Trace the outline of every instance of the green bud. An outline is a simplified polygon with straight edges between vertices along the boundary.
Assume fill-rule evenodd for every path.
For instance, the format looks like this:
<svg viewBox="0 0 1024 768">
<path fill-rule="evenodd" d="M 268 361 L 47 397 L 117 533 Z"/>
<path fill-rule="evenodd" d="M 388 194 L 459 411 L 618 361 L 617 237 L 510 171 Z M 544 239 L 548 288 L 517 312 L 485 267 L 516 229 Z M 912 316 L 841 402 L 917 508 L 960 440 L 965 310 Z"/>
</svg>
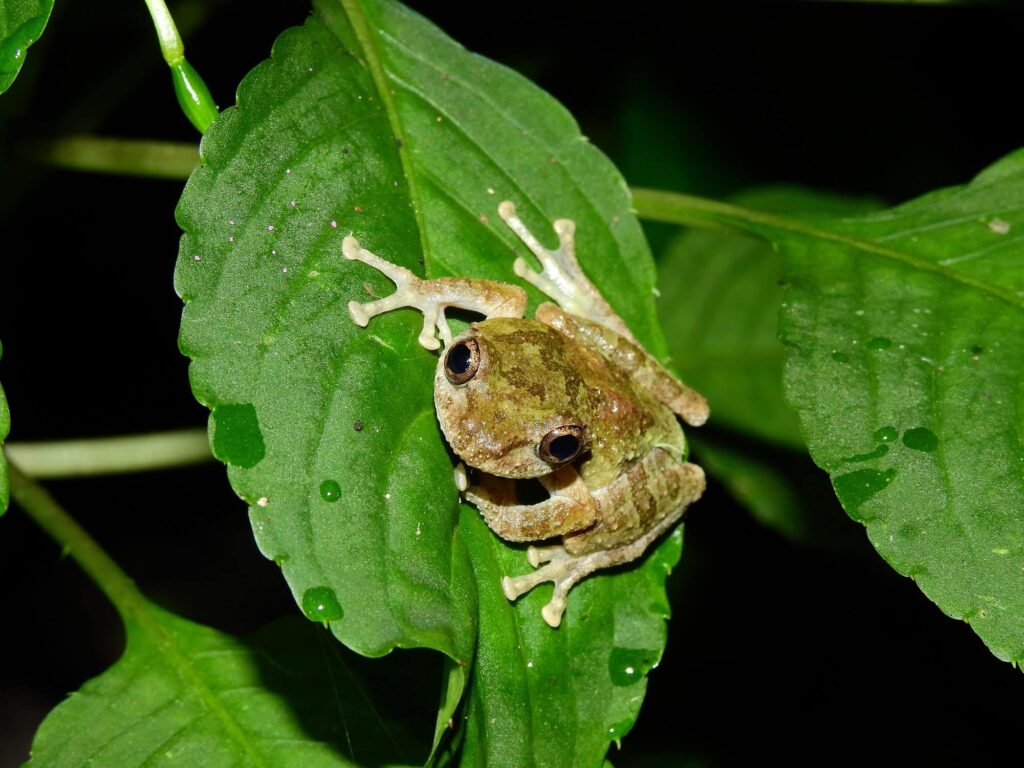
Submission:
<svg viewBox="0 0 1024 768">
<path fill-rule="evenodd" d="M 218 111 L 211 94 L 205 83 L 195 70 L 183 57 L 175 63 L 171 64 L 172 78 L 177 98 L 183 111 L 190 121 L 201 133 L 205 131 L 218 115 Z"/>
</svg>

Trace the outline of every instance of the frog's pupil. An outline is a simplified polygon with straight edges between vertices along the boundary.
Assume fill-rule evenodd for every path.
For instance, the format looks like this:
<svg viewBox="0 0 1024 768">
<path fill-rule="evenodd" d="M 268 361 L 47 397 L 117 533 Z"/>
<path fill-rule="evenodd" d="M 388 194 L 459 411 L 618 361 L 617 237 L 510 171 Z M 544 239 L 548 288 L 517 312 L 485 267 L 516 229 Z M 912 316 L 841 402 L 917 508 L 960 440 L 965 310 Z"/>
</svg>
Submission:
<svg viewBox="0 0 1024 768">
<path fill-rule="evenodd" d="M 472 355 L 470 350 L 465 343 L 459 343 L 452 348 L 447 357 L 447 368 L 454 374 L 463 374 L 469 369 L 471 362 Z"/>
<path fill-rule="evenodd" d="M 555 459 L 559 461 L 565 461 L 571 459 L 578 451 L 580 442 L 578 438 L 571 434 L 567 434 L 558 437 L 551 441 L 547 447 L 550 455 Z"/>
</svg>

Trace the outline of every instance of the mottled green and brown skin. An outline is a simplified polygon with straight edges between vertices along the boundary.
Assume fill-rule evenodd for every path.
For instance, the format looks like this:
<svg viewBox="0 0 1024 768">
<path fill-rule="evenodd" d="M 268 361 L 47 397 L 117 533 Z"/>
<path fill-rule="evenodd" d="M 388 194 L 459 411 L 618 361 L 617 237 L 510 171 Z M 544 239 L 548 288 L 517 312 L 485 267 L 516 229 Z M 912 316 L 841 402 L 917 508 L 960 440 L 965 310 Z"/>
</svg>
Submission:
<svg viewBox="0 0 1024 768">
<path fill-rule="evenodd" d="M 452 343 L 471 338 L 478 340 L 481 356 L 480 368 L 474 378 L 460 387 L 448 383 L 441 360 L 435 376 L 435 402 L 442 428 L 454 451 L 469 465 L 488 473 L 513 478 L 531 478 L 550 474 L 551 466 L 539 458 L 536 449 L 544 435 L 562 424 L 573 423 L 587 426 L 589 457 L 579 465 L 579 473 L 589 488 L 606 487 L 629 465 L 660 444 L 680 455 L 685 455 L 685 438 L 673 414 L 621 367 L 587 343 L 538 320 L 498 318 L 475 323 Z"/>
<path fill-rule="evenodd" d="M 493 531 L 509 541 L 539 541 L 561 536 L 561 545 L 528 549 L 528 561 L 538 570 L 502 581 L 505 594 L 512 600 L 545 580 L 555 582 L 555 594 L 541 613 L 551 626 L 559 626 L 571 586 L 594 571 L 634 560 L 679 519 L 686 507 L 703 493 L 704 471 L 686 461 L 686 440 L 675 414 L 694 426 L 704 423 L 709 413 L 704 398 L 681 383 L 640 346 L 583 273 L 575 259 L 572 221 L 555 222 L 561 246 L 553 252 L 542 246 L 517 217 L 512 203 L 501 203 L 499 214 L 541 262 L 543 272 L 534 272 L 519 258 L 515 271 L 561 304 L 541 304 L 534 319 L 524 319 L 525 295 L 520 288 L 491 281 L 459 279 L 456 292 L 451 279 L 426 281 L 369 253 L 349 236 L 343 245 L 346 258 L 362 260 L 383 271 L 397 284 L 396 294 L 368 304 L 350 303 L 350 314 L 362 326 L 375 314 L 401 306 L 417 306 L 425 315 L 421 344 L 433 349 L 435 325 L 450 349 L 470 342 L 477 351 L 471 378 L 454 382 L 442 355 L 435 376 L 435 404 L 439 423 L 455 454 L 481 474 L 477 485 L 469 486 L 461 464 L 455 476 L 466 499 L 475 504 Z M 546 435 L 569 424 L 583 435 L 583 450 L 570 462 L 546 460 L 540 446 Z M 452 340 L 443 313 L 448 306 L 472 309 L 488 316 Z M 513 480 L 537 477 L 551 496 L 538 504 L 522 505 L 516 497 Z"/>
</svg>

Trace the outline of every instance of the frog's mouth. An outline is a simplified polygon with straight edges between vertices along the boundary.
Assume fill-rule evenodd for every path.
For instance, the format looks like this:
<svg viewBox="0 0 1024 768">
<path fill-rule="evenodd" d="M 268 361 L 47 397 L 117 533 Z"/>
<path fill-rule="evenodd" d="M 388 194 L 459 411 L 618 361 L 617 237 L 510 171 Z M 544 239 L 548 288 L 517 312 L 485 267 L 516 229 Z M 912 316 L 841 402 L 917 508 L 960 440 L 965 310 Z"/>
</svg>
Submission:
<svg viewBox="0 0 1024 768">
<path fill-rule="evenodd" d="M 470 467 L 490 475 L 515 479 L 526 479 L 539 477 L 550 473 L 553 467 L 539 457 L 537 443 L 524 436 L 511 440 L 480 422 L 469 418 L 453 420 L 452 424 L 446 424 L 446 419 L 439 418 L 439 424 L 453 452 Z"/>
</svg>

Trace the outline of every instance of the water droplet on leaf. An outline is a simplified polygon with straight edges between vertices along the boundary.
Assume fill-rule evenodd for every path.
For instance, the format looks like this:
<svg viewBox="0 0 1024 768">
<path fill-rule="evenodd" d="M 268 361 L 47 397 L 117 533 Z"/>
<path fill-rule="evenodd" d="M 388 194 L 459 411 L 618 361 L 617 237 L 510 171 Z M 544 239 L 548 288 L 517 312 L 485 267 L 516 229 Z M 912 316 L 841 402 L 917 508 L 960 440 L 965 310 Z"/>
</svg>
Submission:
<svg viewBox="0 0 1024 768">
<path fill-rule="evenodd" d="M 864 469 L 848 473 L 837 477 L 833 479 L 833 486 L 843 506 L 851 517 L 858 519 L 857 512 L 860 506 L 886 487 L 896 475 L 894 468 L 883 471 L 868 469 Z"/>
<path fill-rule="evenodd" d="M 302 609 L 304 613 L 310 620 L 326 622 L 332 621 L 342 618 L 343 610 L 333 590 L 325 586 L 307 589 L 302 595 Z"/>
<path fill-rule="evenodd" d="M 886 426 L 876 431 L 873 435 L 873 439 L 882 442 L 891 442 L 897 439 L 899 434 L 895 428 L 891 426 Z"/>
<path fill-rule="evenodd" d="M 844 462 L 853 463 L 867 461 L 883 457 L 888 451 L 888 445 L 882 444 L 872 451 L 852 456 L 843 460 Z"/>
<path fill-rule="evenodd" d="M 933 432 L 926 428 L 922 427 L 906 430 L 903 435 L 903 444 L 914 450 L 930 453 L 936 449 L 938 442 L 938 438 Z"/>
<path fill-rule="evenodd" d="M 265 447 L 255 408 L 252 404 L 227 404 L 215 406 L 212 413 L 213 432 L 212 451 L 217 458 L 225 462 L 245 468 L 255 466 L 265 455 Z"/>
<path fill-rule="evenodd" d="M 629 731 L 633 725 L 633 721 L 629 720 L 625 720 L 609 726 L 608 733 L 612 740 L 618 744 L 621 740 Z"/>
<path fill-rule="evenodd" d="M 892 341 L 885 337 L 875 337 L 870 340 L 867 343 L 868 348 L 873 351 L 881 351 L 887 349 L 892 345 Z"/>
<path fill-rule="evenodd" d="M 848 355 L 843 352 L 835 349 L 832 353 L 832 358 L 836 361 L 840 363 L 847 363 L 849 359 Z"/>
<path fill-rule="evenodd" d="M 627 686 L 639 682 L 654 665 L 658 661 L 659 652 L 645 649 L 614 648 L 609 658 L 609 671 L 612 683 L 618 686 Z"/>
<path fill-rule="evenodd" d="M 319 489 L 321 497 L 328 502 L 335 502 L 341 497 L 341 486 L 336 480 L 329 479 L 323 481 L 320 485 Z"/>
</svg>

